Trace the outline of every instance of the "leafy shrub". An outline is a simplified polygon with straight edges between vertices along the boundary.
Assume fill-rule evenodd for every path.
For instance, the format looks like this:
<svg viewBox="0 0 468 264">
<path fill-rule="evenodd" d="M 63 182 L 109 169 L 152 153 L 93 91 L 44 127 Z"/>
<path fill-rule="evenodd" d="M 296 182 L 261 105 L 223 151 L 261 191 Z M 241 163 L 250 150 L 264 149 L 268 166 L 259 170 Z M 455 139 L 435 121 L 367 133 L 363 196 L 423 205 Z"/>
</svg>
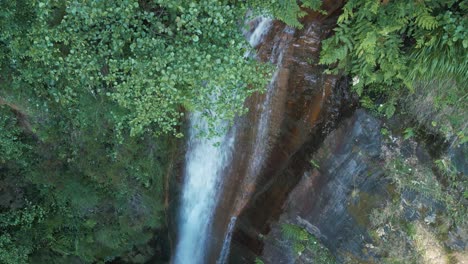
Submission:
<svg viewBox="0 0 468 264">
<path fill-rule="evenodd" d="M 353 88 L 361 95 L 368 99 L 373 98 L 381 101 L 384 96 L 383 103 L 379 110 L 389 116 L 393 115 L 398 100 L 402 95 L 402 89 L 407 88 L 409 92 L 414 91 L 415 81 L 439 79 L 445 81 L 455 81 L 461 84 L 466 83 L 468 74 L 468 63 L 465 50 L 468 46 L 466 29 L 467 23 L 465 16 L 468 7 L 464 1 L 445 0 L 441 1 L 369 1 L 351 0 L 346 3 L 340 16 L 333 36 L 323 42 L 323 48 L 320 62 L 331 66 L 334 72 L 344 72 L 353 78 Z M 450 89 L 462 89 L 464 88 L 455 86 Z"/>
</svg>

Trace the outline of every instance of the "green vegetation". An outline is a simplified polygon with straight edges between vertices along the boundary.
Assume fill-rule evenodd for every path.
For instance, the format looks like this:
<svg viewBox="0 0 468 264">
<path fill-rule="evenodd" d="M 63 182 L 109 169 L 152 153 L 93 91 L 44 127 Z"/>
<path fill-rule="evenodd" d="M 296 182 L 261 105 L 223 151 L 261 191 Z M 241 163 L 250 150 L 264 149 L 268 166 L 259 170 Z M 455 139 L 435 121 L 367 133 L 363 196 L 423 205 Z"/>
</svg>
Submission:
<svg viewBox="0 0 468 264">
<path fill-rule="evenodd" d="M 258 10 L 259 12 L 264 13 L 282 21 L 291 26 L 298 28 L 302 28 L 303 26 L 299 19 L 307 15 L 307 9 L 325 13 L 321 8 L 322 0 L 305 0 L 301 1 L 293 0 L 249 0 L 249 6 L 253 8 Z"/>
<path fill-rule="evenodd" d="M 332 264 L 337 263 L 327 248 L 322 245 L 317 238 L 299 226 L 292 224 L 281 224 L 281 229 L 283 237 L 289 242 L 293 251 L 298 258 L 302 255 L 306 254 L 314 260 L 314 263 Z"/>
<path fill-rule="evenodd" d="M 417 145 L 416 141 L 422 142 L 422 136 L 418 131 L 414 131 L 414 136 L 410 138 L 405 138 L 406 133 L 404 130 L 401 137 L 386 137 L 386 144 L 384 153 L 386 162 L 385 169 L 387 176 L 392 183 L 387 190 L 391 197 L 383 206 L 373 209 L 369 217 L 370 223 L 369 225 L 376 253 L 382 256 L 382 263 L 420 263 L 434 248 L 428 249 L 426 244 L 437 245 L 440 254 L 448 256 L 455 250 L 451 247 L 442 247 L 443 243 L 448 243 L 449 234 L 455 234 L 460 230 L 466 230 L 468 223 L 466 216 L 467 212 L 464 191 L 468 186 L 467 177 L 452 164 L 449 157 L 442 156 L 435 160 L 433 166 L 418 159 L 416 155 L 408 155 L 408 150 L 403 154 L 404 144 L 416 149 Z"/>
<path fill-rule="evenodd" d="M 41 110 L 53 107 L 61 108 L 63 114 L 75 119 L 79 117 L 78 109 L 90 101 L 104 102 L 111 101 L 119 107 L 108 112 L 114 123 L 115 133 L 125 133 L 127 129 L 131 135 L 141 135 L 147 131 L 158 135 L 170 133 L 182 136 L 177 129 L 183 115 L 181 108 L 202 111 L 209 118 L 213 119 L 213 113 L 226 120 L 232 120 L 235 116 L 244 112 L 243 102 L 248 95 L 264 88 L 267 72 L 265 67 L 243 57 L 248 46 L 238 29 L 238 20 L 245 12 L 245 8 L 238 8 L 215 1 L 188 2 L 184 1 L 145 1 L 125 0 L 82 3 L 61 1 L 34 2 L 24 0 L 2 3 L 2 50 L 3 58 L 1 66 L 5 81 L 5 89 L 21 99 L 30 98 L 46 101 L 46 105 L 40 105 Z"/>
<path fill-rule="evenodd" d="M 433 109 L 412 110 L 419 114 L 418 118 L 430 116 L 436 111 L 447 113 L 444 117 L 450 116 L 453 122 L 446 123 L 461 139 L 466 132 L 466 124 L 460 124 L 460 119 L 467 115 L 466 85 L 468 73 L 468 59 L 466 51 L 468 44 L 468 21 L 466 17 L 468 6 L 466 1 L 447 0 L 413 1 L 371 1 L 349 0 L 344 6 L 333 36 L 323 42 L 321 63 L 332 66 L 332 72 L 343 72 L 353 77 L 353 88 L 361 97 L 363 105 L 374 109 L 390 117 L 397 111 L 397 105 L 405 102 L 410 107 L 414 107 L 414 101 L 408 102 L 408 98 L 419 97 L 419 101 L 423 98 L 436 103 L 436 110 L 431 103 L 421 107 L 430 107 Z M 444 111 L 455 107 L 459 110 Z"/>
<path fill-rule="evenodd" d="M 261 259 L 257 258 L 255 260 L 255 264 L 264 264 L 264 263 Z"/>
<path fill-rule="evenodd" d="M 177 142 L 174 136 L 183 137 L 182 122 L 187 111 L 200 111 L 210 120 L 218 118 L 229 121 L 246 111 L 242 103 L 251 93 L 263 90 L 269 75 L 269 68 L 243 56 L 249 47 L 239 29 L 247 7 L 214 0 L 196 1 L 144 1 L 130 0 L 108 1 L 0 1 L 0 181 L 2 193 L 0 207 L 0 263 L 71 263 L 74 259 L 87 263 L 110 261 L 119 258 L 137 263 L 146 261 L 154 253 L 167 260 L 169 253 L 145 249 L 145 245 L 154 237 L 156 231 L 166 227 L 163 205 L 165 182 L 171 151 Z M 217 133 L 220 129 L 212 124 L 210 133 Z M 168 238 L 160 238 L 160 249 Z"/>
<path fill-rule="evenodd" d="M 210 135 L 222 131 L 213 121 L 220 118 L 229 122 L 247 111 L 243 104 L 248 95 L 263 90 L 270 75 L 270 68 L 243 56 L 249 48 L 239 29 L 248 8 L 272 15 L 299 29 L 307 8 L 323 13 L 320 0 L 252 0 L 248 1 L 122 0 L 110 1 L 0 0 L 0 263 L 101 263 L 119 258 L 141 264 L 154 254 L 167 261 L 168 253 L 147 250 L 146 246 L 157 230 L 166 229 L 163 204 L 164 182 L 172 152 L 177 146 L 177 138 L 183 137 L 185 113 L 199 110 L 210 122 Z M 370 1 L 348 0 L 343 8 L 334 35 L 323 43 L 321 63 L 329 65 L 331 71 L 345 73 L 352 78 L 363 105 L 390 116 L 400 110 L 410 112 L 419 123 L 449 137 L 455 135 L 461 143 L 466 142 L 467 93 L 465 84 L 468 77 L 466 1 Z M 285 227 L 285 236 L 294 241 L 295 253 L 310 251 L 327 262 L 329 253 L 323 253 L 313 237 L 303 230 Z M 455 194 L 460 188 L 444 159 L 435 164 L 454 185 L 449 185 Z M 429 109 L 413 108 L 420 99 L 433 107 Z M 404 137 L 411 138 L 414 134 L 413 129 L 408 129 Z"/>
<path fill-rule="evenodd" d="M 389 150 L 386 167 L 389 177 L 394 183 L 396 188 L 396 192 L 400 194 L 406 191 L 411 191 L 417 194 L 439 203 L 446 209 L 442 218 L 449 227 L 464 227 L 468 225 L 466 218 L 467 211 L 463 195 L 468 186 L 468 182 L 463 172 L 458 171 L 447 156 L 443 156 L 435 160 L 432 167 L 420 163 L 415 157 L 405 158 L 402 154 L 395 150 Z M 398 218 L 398 214 L 394 213 L 393 216 Z M 413 142 L 407 142 L 407 144 L 416 144 Z"/>
<path fill-rule="evenodd" d="M 317 169 L 320 169 L 320 164 L 319 166 L 318 162 L 312 159 L 311 161 L 310 159 L 310 163 L 312 166 L 313 167 Z"/>
<path fill-rule="evenodd" d="M 467 101 L 468 92 L 466 86 L 452 81 L 440 80 L 435 79 L 431 81 L 422 81 L 415 85 L 415 93 L 406 97 L 400 98 L 402 112 L 406 113 L 410 118 L 415 120 L 418 128 L 424 129 L 433 134 L 438 134 L 448 139 L 454 138 L 454 144 L 462 144 L 468 141 L 467 133 L 468 125 L 466 117 L 468 114 L 468 99 Z"/>
<path fill-rule="evenodd" d="M 110 260 L 130 250 L 135 246 L 144 245 L 153 235 L 150 230 L 161 227 L 163 223 L 162 204 L 162 180 L 164 167 L 167 162 L 167 144 L 152 142 L 151 138 L 129 138 L 125 144 L 116 144 L 114 139 L 109 136 L 109 131 L 99 126 L 90 126 L 80 131 L 71 131 L 56 124 L 44 124 L 43 131 L 49 137 L 28 134 L 24 127 L 9 107 L 3 105 L 0 126 L 2 134 L 0 173 L 1 177 L 2 197 L 0 216 L 1 241 L 0 256 L 0 263 L 60 263 L 69 262 L 71 257 L 76 256 L 86 262 L 98 260 Z M 107 120 L 98 113 L 93 117 L 99 125 Z"/>
</svg>

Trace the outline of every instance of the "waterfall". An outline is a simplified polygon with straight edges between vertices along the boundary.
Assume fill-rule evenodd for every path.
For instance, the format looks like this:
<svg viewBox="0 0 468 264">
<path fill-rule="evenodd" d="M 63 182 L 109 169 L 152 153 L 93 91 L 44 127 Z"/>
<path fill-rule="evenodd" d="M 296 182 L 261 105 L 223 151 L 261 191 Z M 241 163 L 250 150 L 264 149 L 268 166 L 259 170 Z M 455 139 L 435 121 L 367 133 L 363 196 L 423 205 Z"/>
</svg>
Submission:
<svg viewBox="0 0 468 264">
<path fill-rule="evenodd" d="M 262 40 L 264 36 L 268 31 L 270 29 L 272 20 L 268 18 L 258 17 L 260 18 L 256 18 L 259 20 L 258 24 L 255 29 L 250 35 L 251 36 L 247 36 L 247 39 L 249 43 L 252 47 L 256 47 Z"/>
<path fill-rule="evenodd" d="M 207 139 L 198 137 L 200 128 L 203 133 L 208 131 L 207 121 L 198 113 L 194 113 L 190 119 L 190 125 L 188 145 L 188 150 L 186 155 L 181 206 L 179 217 L 179 235 L 175 251 L 173 263 L 178 264 L 197 264 L 206 263 L 207 240 L 211 233 L 212 220 L 219 196 L 223 186 L 223 172 L 230 163 L 235 139 L 235 126 L 230 132 L 216 138 Z M 270 28 L 271 19 L 260 18 L 254 31 L 246 36 L 251 46 L 256 47 Z M 224 264 L 228 259 L 232 235 L 235 226 L 236 216 L 232 216 L 223 241 L 222 251 L 216 263 Z"/>
<path fill-rule="evenodd" d="M 237 218 L 236 217 L 232 217 L 228 226 L 227 232 L 224 240 L 220 256 L 217 262 L 217 264 L 225 264 L 229 255 L 230 246 L 232 237 L 232 234 L 234 230 L 235 224 Z"/>
<path fill-rule="evenodd" d="M 264 35 L 270 30 L 272 20 L 264 17 L 259 17 L 257 26 L 251 34 L 246 34 L 246 37 L 249 43 L 253 48 L 258 46 L 263 39 Z M 234 230 L 235 224 L 237 217 L 235 216 L 231 218 L 231 219 L 227 229 L 222 248 L 220 255 L 217 261 L 217 264 L 225 264 L 228 258 L 230 251 L 230 247 L 232 238 L 232 234 Z M 248 53 L 244 56 L 252 56 L 252 54 Z M 266 126 L 265 121 L 260 125 Z M 276 72 L 275 74 L 272 80 L 276 79 Z M 271 85 L 268 86 L 269 89 L 268 94 L 270 94 L 270 87 Z M 262 119 L 265 119 L 262 114 Z"/>
<path fill-rule="evenodd" d="M 210 226 L 212 218 L 222 181 L 221 173 L 229 162 L 231 155 L 234 142 L 234 133 L 227 133 L 220 137 L 208 139 L 206 138 L 200 138 L 198 129 L 204 130 L 208 129 L 206 120 L 197 112 L 190 117 L 190 126 L 188 148 L 184 176 L 184 183 L 182 193 L 182 202 L 180 215 L 179 236 L 174 262 L 182 264 L 191 263 L 196 264 L 201 263 L 205 263 L 206 241 L 210 233 Z M 219 142 L 222 143 L 218 146 L 214 145 Z"/>
</svg>

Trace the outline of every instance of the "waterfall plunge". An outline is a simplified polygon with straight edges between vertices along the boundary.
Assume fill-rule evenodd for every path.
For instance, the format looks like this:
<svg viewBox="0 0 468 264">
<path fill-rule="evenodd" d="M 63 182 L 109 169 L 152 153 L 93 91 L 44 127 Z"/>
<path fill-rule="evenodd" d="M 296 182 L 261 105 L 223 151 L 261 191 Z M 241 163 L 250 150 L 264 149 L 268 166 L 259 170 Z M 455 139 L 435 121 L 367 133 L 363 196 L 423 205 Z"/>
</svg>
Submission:
<svg viewBox="0 0 468 264">
<path fill-rule="evenodd" d="M 199 113 L 194 113 L 190 119 L 190 126 L 188 146 L 188 151 L 186 155 L 186 162 L 184 174 L 184 183 L 182 193 L 182 202 L 180 214 L 179 236 L 174 259 L 174 264 L 187 264 L 185 263 L 198 264 L 205 263 L 206 243 L 211 231 L 210 227 L 212 222 L 212 217 L 217 204 L 219 192 L 222 188 L 222 184 L 223 178 L 221 174 L 228 164 L 231 158 L 234 142 L 235 132 L 227 133 L 223 136 L 211 139 L 201 138 L 197 137 L 197 128 L 207 131 L 207 123 Z M 260 18 L 257 28 L 247 37 L 250 44 L 254 47 L 258 45 L 265 34 L 270 29 L 271 19 Z M 224 240 L 221 254 L 218 263 L 224 264 L 229 256 L 229 250 L 232 233 L 235 225 L 235 217 L 233 217 L 230 223 Z M 214 145 L 218 142 L 222 143 L 219 147 Z"/>
<path fill-rule="evenodd" d="M 233 133 L 228 133 L 221 137 L 209 139 L 198 137 L 198 129 L 207 130 L 207 125 L 206 121 L 198 112 L 192 115 L 190 123 L 190 136 L 188 144 L 188 151 L 186 155 L 185 176 L 185 180 L 182 192 L 182 203 L 180 215 L 180 225 L 179 236 L 174 263 L 179 264 L 194 263 L 192 264 L 204 263 L 206 248 L 206 240 L 210 233 L 210 226 L 218 195 L 222 179 L 220 174 L 229 162 L 231 156 L 234 139 Z M 218 142 L 222 143 L 219 147 L 214 145 Z"/>
</svg>

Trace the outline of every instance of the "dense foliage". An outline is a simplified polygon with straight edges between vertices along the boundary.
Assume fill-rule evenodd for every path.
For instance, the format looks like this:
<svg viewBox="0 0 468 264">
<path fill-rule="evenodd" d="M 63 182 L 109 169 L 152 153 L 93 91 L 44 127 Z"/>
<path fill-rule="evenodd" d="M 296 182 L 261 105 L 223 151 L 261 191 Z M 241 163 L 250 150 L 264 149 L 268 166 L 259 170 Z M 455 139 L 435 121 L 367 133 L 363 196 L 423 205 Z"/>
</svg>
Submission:
<svg viewBox="0 0 468 264">
<path fill-rule="evenodd" d="M 287 223 L 283 223 L 281 226 L 281 234 L 285 241 L 289 244 L 287 248 L 294 253 L 294 257 L 299 263 L 301 255 L 306 255 L 310 258 L 305 257 L 306 260 L 311 258 L 318 263 L 325 264 L 333 264 L 337 263 L 330 251 L 326 247 L 322 245 L 316 237 L 305 229 L 297 225 Z"/>
<path fill-rule="evenodd" d="M 210 122 L 211 133 L 217 133 L 217 119 L 230 121 L 246 111 L 242 102 L 251 94 L 264 88 L 269 75 L 268 67 L 243 56 L 249 48 L 240 31 L 247 9 L 251 8 L 278 18 L 295 27 L 301 27 L 300 18 L 306 15 L 306 7 L 321 12 L 321 0 L 251 0 L 247 1 L 125 0 L 108 1 L 54 0 L 0 0 L 0 263 L 71 263 L 76 260 L 86 263 L 111 261 L 119 258 L 136 263 L 143 263 L 153 254 L 165 254 L 147 245 L 156 230 L 165 228 L 163 207 L 164 181 L 176 137 L 183 137 L 184 113 L 199 110 Z M 437 90 L 440 83 L 454 84 L 435 96 L 441 108 L 466 109 L 466 79 L 468 75 L 466 1 L 377 1 L 349 0 L 344 6 L 334 35 L 324 42 L 321 61 L 337 72 L 343 72 L 353 77 L 356 91 L 361 95 L 363 104 L 392 116 L 404 89 L 425 94 L 424 88 Z M 459 137 L 463 137 L 463 125 L 451 122 Z M 460 119 L 466 111 L 449 110 Z"/>
<path fill-rule="evenodd" d="M 146 246 L 156 230 L 164 227 L 163 198 L 163 184 L 174 140 L 172 136 L 182 137 L 181 124 L 185 110 L 200 111 L 209 119 L 233 120 L 235 116 L 245 112 L 243 102 L 249 94 L 264 89 L 269 68 L 243 56 L 249 48 L 241 33 L 240 27 L 246 10 L 244 5 L 231 5 L 221 1 L 142 1 L 130 0 L 108 1 L 0 1 L 0 182 L 2 190 L 0 209 L 0 263 L 68 263 L 76 259 L 87 263 L 112 260 L 118 257 L 137 263 L 142 262 L 155 253 L 169 257 Z"/>
<path fill-rule="evenodd" d="M 305 0 L 301 1 L 293 0 L 253 0 L 249 1 L 249 7 L 260 12 L 264 15 L 268 15 L 280 20 L 293 27 L 300 28 L 303 26 L 300 19 L 306 16 L 308 11 L 312 10 L 322 12 L 320 13 L 325 13 L 325 11 L 321 10 L 322 0 Z"/>
<path fill-rule="evenodd" d="M 43 98 L 63 108 L 70 116 L 75 116 L 82 97 L 87 96 L 96 100 L 113 100 L 121 106 L 121 110 L 111 112 L 119 130 L 129 128 L 132 135 L 138 135 L 146 131 L 179 134 L 176 128 L 181 119 L 180 107 L 215 112 L 224 119 L 232 120 L 234 116 L 245 111 L 242 104 L 246 96 L 262 87 L 262 69 L 251 60 L 244 59 L 243 55 L 247 47 L 238 29 L 238 21 L 244 10 L 214 1 L 202 1 L 198 3 L 187 1 L 153 1 L 143 2 L 123 1 L 51 1 L 43 2 L 15 1 L 3 4 L 2 26 L 3 56 L 2 71 L 9 74 L 11 89 L 31 87 L 34 97 Z M 14 26 L 7 21 L 17 21 Z"/>
<path fill-rule="evenodd" d="M 379 111 L 390 117 L 395 113 L 399 100 L 409 96 L 413 93 L 425 95 L 437 94 L 432 103 L 442 106 L 432 111 L 439 111 L 443 108 L 455 107 L 464 111 L 450 111 L 452 113 L 457 112 L 455 116 L 444 116 L 454 120 L 463 118 L 467 108 L 466 100 L 458 100 L 467 96 L 466 84 L 468 76 L 468 56 L 466 52 L 468 45 L 467 21 L 468 2 L 455 0 L 401 1 L 373 1 L 351 0 L 344 5 L 333 36 L 323 42 L 321 63 L 333 66 L 333 72 L 344 72 L 352 77 L 354 88 L 361 97 L 364 105 Z M 457 122 L 450 122 L 452 134 L 456 132 L 462 137 L 467 127 Z M 441 87 L 445 82 L 450 84 Z"/>
</svg>

